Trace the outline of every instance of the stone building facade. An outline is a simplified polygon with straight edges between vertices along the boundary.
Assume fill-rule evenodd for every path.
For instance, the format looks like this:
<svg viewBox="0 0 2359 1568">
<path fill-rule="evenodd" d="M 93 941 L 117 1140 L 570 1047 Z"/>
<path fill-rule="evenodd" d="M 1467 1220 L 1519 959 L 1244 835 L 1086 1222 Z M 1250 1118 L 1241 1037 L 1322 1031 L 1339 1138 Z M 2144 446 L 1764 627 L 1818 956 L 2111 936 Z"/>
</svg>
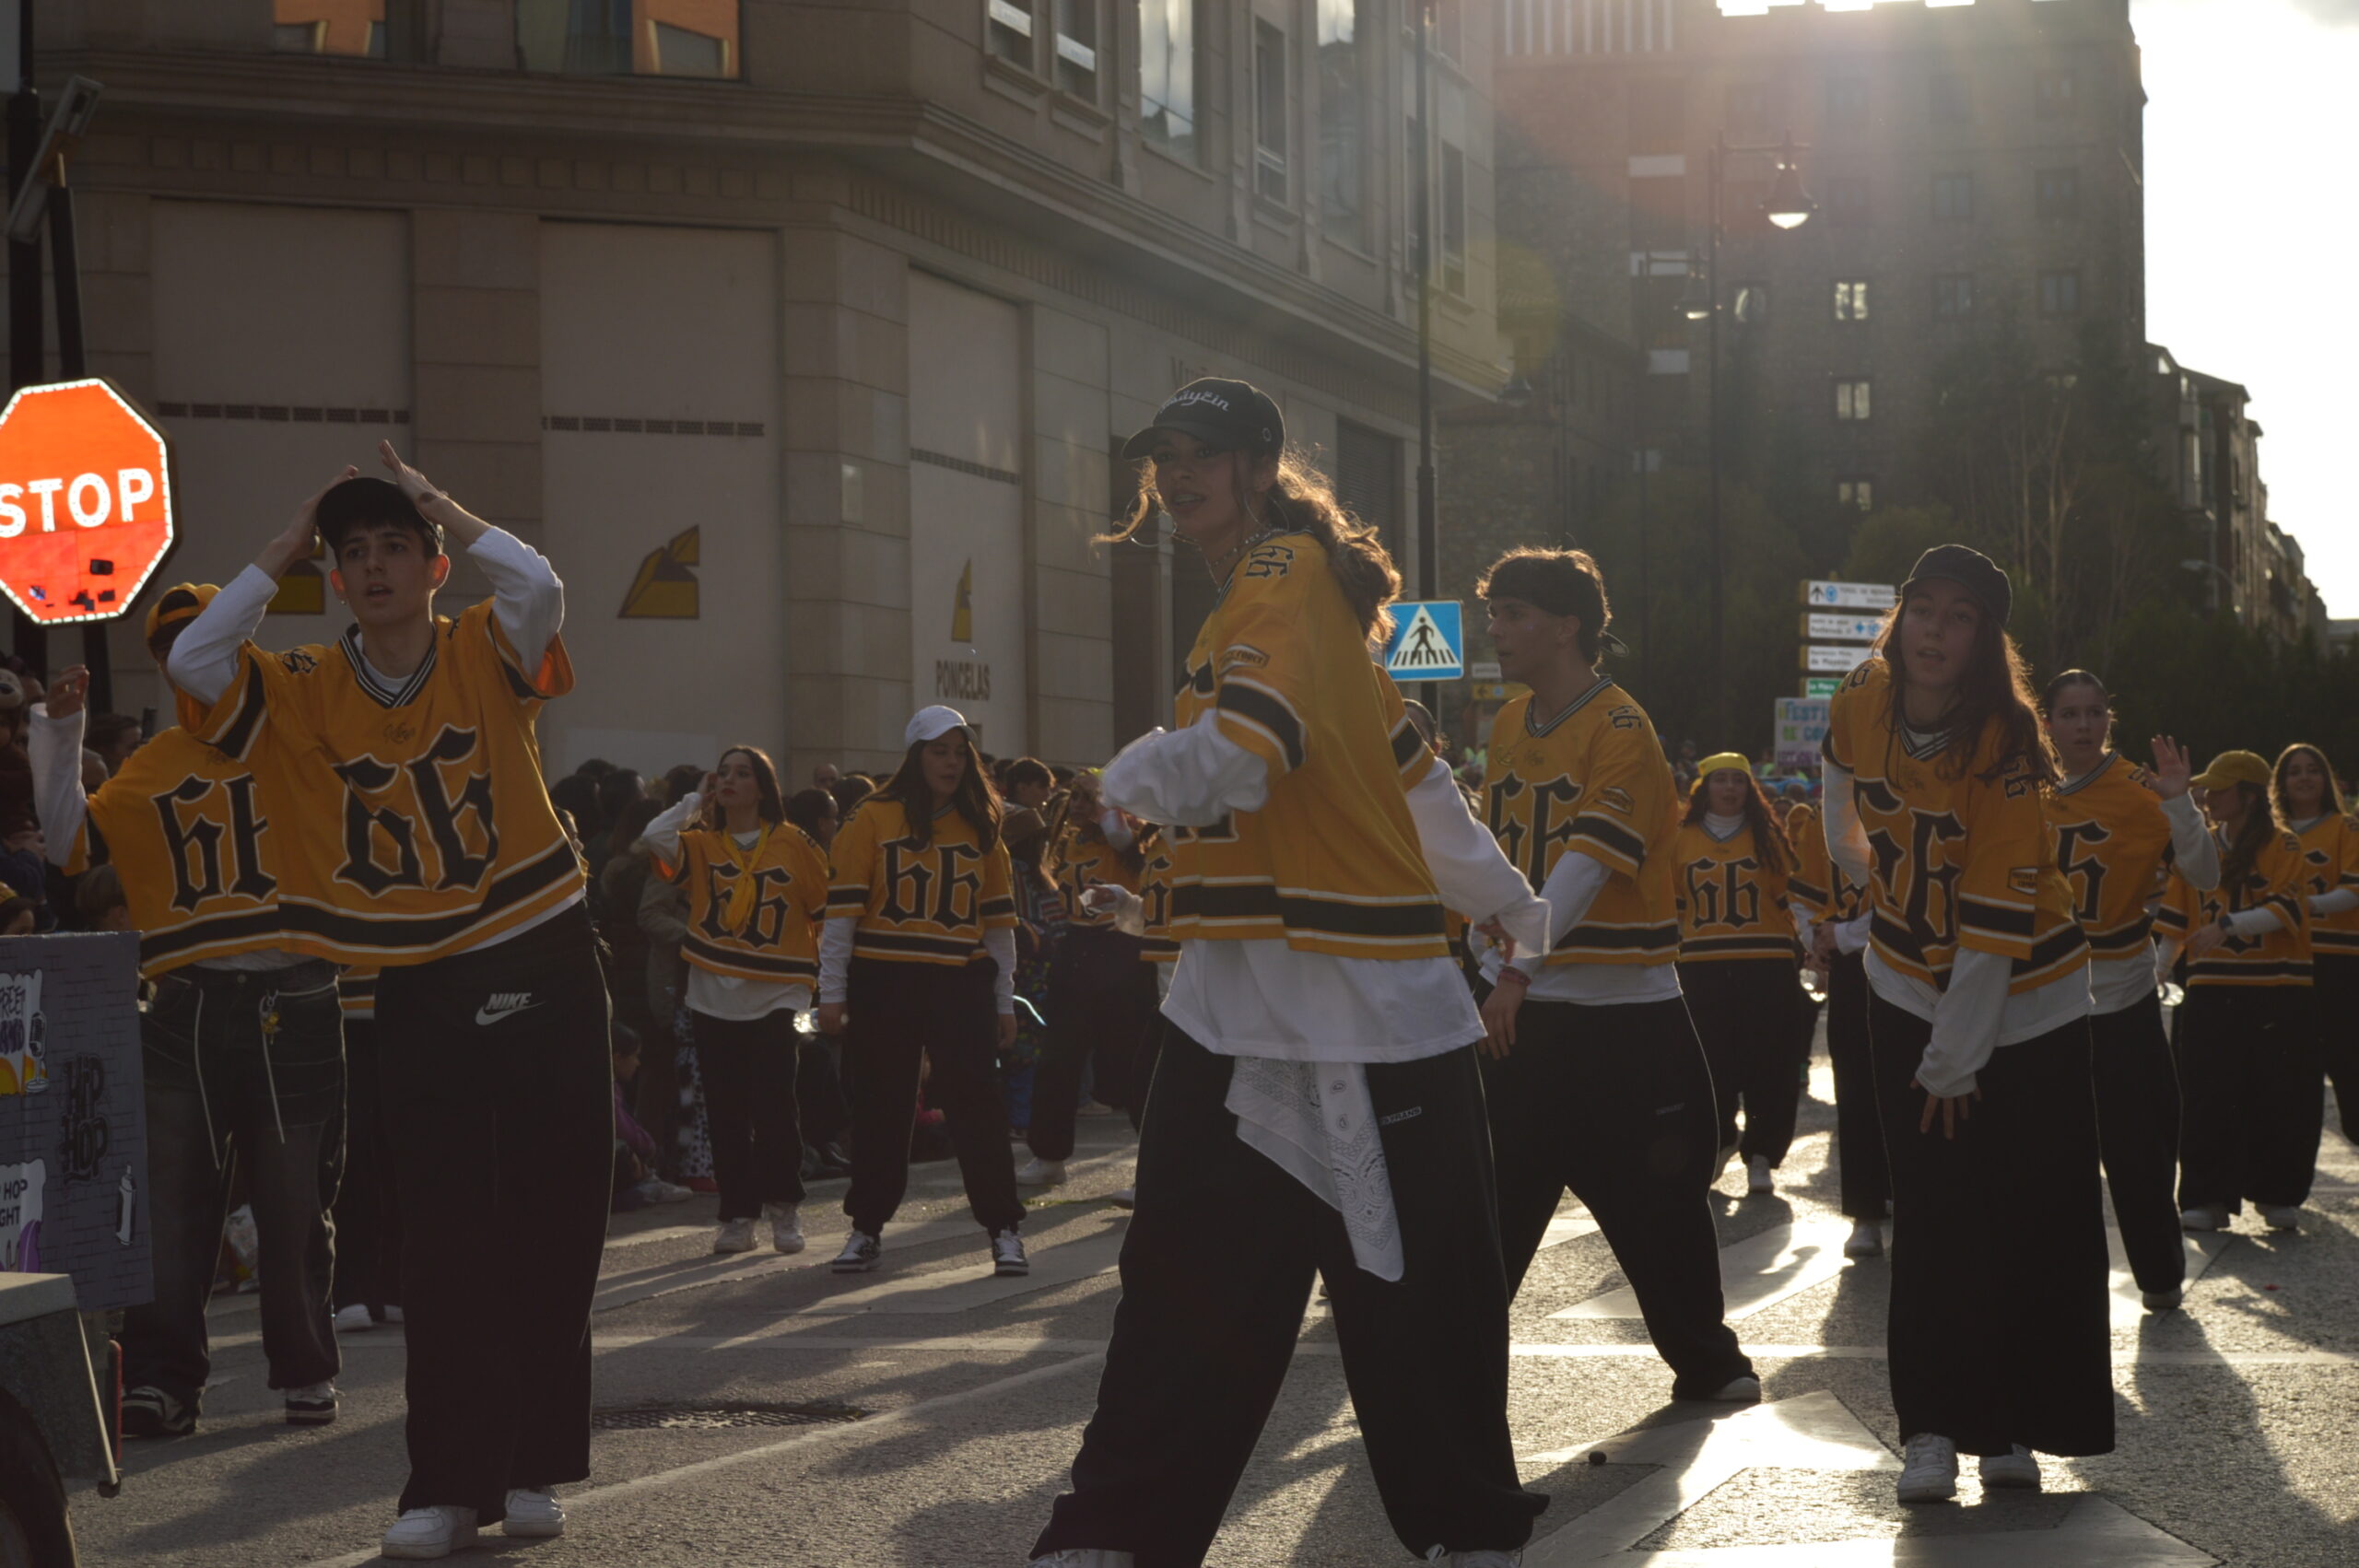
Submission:
<svg viewBox="0 0 2359 1568">
<path fill-rule="evenodd" d="M 1168 713 L 1172 644 L 1184 646 L 1208 593 L 1169 545 L 1096 544 L 1133 482 L 1112 455 L 1178 380 L 1239 374 L 1271 390 L 1348 497 L 1409 559 L 1416 399 L 1408 82 L 1397 8 L 1376 0 L 646 0 L 588 8 L 555 0 L 244 0 L 160 7 L 137 0 L 36 0 L 38 76 L 46 88 L 74 71 L 106 84 L 99 121 L 75 158 L 89 363 L 154 411 L 173 439 L 185 542 L 157 581 L 227 578 L 333 473 L 388 436 L 465 503 L 547 552 L 566 579 L 577 693 L 543 721 L 553 773 L 594 755 L 646 769 L 708 756 L 734 739 L 770 746 L 797 779 L 816 762 L 887 766 L 913 707 L 949 700 L 979 719 L 989 748 L 1086 764 Z M 1496 388 L 1488 11 L 1454 14 L 1429 122 L 1439 208 L 1435 365 L 1446 396 Z M 262 636 L 270 646 L 333 638 L 344 623 L 316 575 L 296 574 Z M 130 620 L 113 630 L 119 708 L 164 707 Z"/>
</svg>

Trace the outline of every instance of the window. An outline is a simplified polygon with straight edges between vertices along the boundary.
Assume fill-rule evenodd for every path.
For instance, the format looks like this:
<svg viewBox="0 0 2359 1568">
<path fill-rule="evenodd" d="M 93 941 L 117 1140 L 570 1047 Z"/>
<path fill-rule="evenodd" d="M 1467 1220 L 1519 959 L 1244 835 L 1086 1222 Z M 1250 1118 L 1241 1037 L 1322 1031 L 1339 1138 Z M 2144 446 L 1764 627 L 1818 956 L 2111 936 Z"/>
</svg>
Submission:
<svg viewBox="0 0 2359 1568">
<path fill-rule="evenodd" d="M 1852 477 L 1837 480 L 1837 498 L 1839 505 L 1864 512 L 1872 510 L 1873 506 L 1873 480 L 1868 477 Z"/>
<path fill-rule="evenodd" d="M 1830 223 L 1847 226 L 1859 225 L 1867 221 L 1869 203 L 1869 182 L 1863 176 L 1831 177 L 1827 183 L 1827 216 Z"/>
<path fill-rule="evenodd" d="M 375 58 L 386 58 L 386 0 L 275 0 L 273 46 L 278 52 Z M 397 9 L 407 9 L 403 0 L 393 0 Z"/>
<path fill-rule="evenodd" d="M 1255 22 L 1255 120 L 1257 190 L 1265 199 L 1284 205 L 1289 197 L 1286 69 L 1286 40 L 1282 30 L 1265 20 Z"/>
<path fill-rule="evenodd" d="M 1337 419 L 1335 495 L 1346 510 L 1362 523 L 1377 528 L 1379 539 L 1397 560 L 1404 557 L 1400 499 L 1402 479 L 1402 447 L 1399 439 L 1344 419 Z"/>
<path fill-rule="evenodd" d="M 1746 282 L 1735 285 L 1731 292 L 1730 309 L 1732 319 L 1743 323 L 1753 324 L 1766 321 L 1769 312 L 1770 296 L 1766 283 Z"/>
<path fill-rule="evenodd" d="M 1193 43 L 1196 0 L 1139 0 L 1139 57 L 1142 133 L 1148 142 L 1177 157 L 1192 161 L 1196 156 L 1196 63 Z"/>
<path fill-rule="evenodd" d="M 1453 296 L 1463 298 L 1467 291 L 1467 228 L 1465 158 L 1461 149 L 1445 142 L 1440 147 L 1439 176 L 1440 275 L 1444 290 Z"/>
<path fill-rule="evenodd" d="M 1029 71 L 1035 66 L 1033 0 L 985 0 L 987 47 L 994 56 Z"/>
<path fill-rule="evenodd" d="M 1360 47 L 1363 0 L 1318 0 L 1318 61 L 1320 83 L 1320 211 L 1330 232 L 1353 243 L 1365 243 L 1364 213 L 1367 174 L 1366 158 L 1367 53 Z"/>
<path fill-rule="evenodd" d="M 1433 10 L 1434 24 L 1433 41 L 1435 51 L 1440 57 L 1452 62 L 1463 62 L 1463 0 L 1434 0 Z"/>
<path fill-rule="evenodd" d="M 1058 84 L 1065 92 L 1094 103 L 1097 98 L 1097 0 L 1056 0 L 1055 76 Z"/>
<path fill-rule="evenodd" d="M 1835 411 L 1837 421 L 1864 422 L 1871 418 L 1871 380 L 1867 379 L 1848 379 L 1835 380 Z"/>
<path fill-rule="evenodd" d="M 680 0 L 517 0 L 516 25 L 519 53 L 528 71 L 587 75 L 656 75 L 728 79 L 739 76 L 739 6 L 731 0 L 688 6 Z M 1019 12 L 1028 30 L 1029 13 L 1001 0 L 992 0 L 993 19 L 1002 8 Z M 292 0 L 278 0 L 283 9 Z"/>
<path fill-rule="evenodd" d="M 1934 277 L 1934 313 L 1937 319 L 1951 320 L 1961 319 L 1971 315 L 1974 308 L 1974 288 L 1971 275 L 1946 275 Z"/>
<path fill-rule="evenodd" d="M 2036 213 L 2042 219 L 2071 219 L 2079 216 L 2079 196 L 2077 170 L 2071 169 L 2040 170 L 2036 177 Z"/>
<path fill-rule="evenodd" d="M 1857 127 L 1865 125 L 1869 115 L 1869 92 L 1867 81 L 1860 78 L 1835 78 L 1826 85 L 1826 120 L 1831 124 Z"/>
<path fill-rule="evenodd" d="M 1724 126 L 1731 132 L 1754 132 L 1764 128 L 1768 117 L 1766 88 L 1760 84 L 1734 84 L 1726 88 L 1724 106 Z"/>
<path fill-rule="evenodd" d="M 1933 213 L 1937 219 L 1967 220 L 1973 216 L 1973 181 L 1970 174 L 1940 174 L 1933 178 Z"/>
<path fill-rule="evenodd" d="M 1954 73 L 1942 72 L 1934 74 L 1929 83 L 1928 105 L 1930 119 L 1936 124 L 1959 125 L 1970 123 L 1972 116 L 1970 86 L 1966 78 Z"/>
<path fill-rule="evenodd" d="M 1865 322 L 1869 315 L 1869 283 L 1865 280 L 1839 280 L 1834 283 L 1834 313 L 1836 321 L 1843 322 Z"/>
<path fill-rule="evenodd" d="M 2039 276 L 2040 310 L 2043 315 L 2054 316 L 2074 314 L 2080 310 L 2078 270 L 2065 269 L 2043 272 Z"/>
<path fill-rule="evenodd" d="M 2072 118 L 2077 113 L 2077 86 L 2074 75 L 2070 70 L 2040 73 L 2036 81 L 2035 117 L 2043 120 L 2060 120 Z"/>
</svg>

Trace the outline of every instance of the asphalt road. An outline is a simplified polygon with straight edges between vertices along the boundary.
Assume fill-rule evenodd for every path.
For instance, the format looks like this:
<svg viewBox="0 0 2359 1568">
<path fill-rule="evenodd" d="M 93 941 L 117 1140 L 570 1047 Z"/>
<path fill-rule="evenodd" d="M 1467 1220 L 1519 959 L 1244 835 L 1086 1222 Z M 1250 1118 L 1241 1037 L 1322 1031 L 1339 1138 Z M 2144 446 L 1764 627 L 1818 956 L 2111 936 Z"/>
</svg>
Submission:
<svg viewBox="0 0 2359 1568">
<path fill-rule="evenodd" d="M 1969 1465 L 1955 1504 L 1903 1510 L 1892 1499 L 1897 1440 L 1883 1359 L 1886 1266 L 1841 1259 L 1824 1059 L 1776 1196 L 1746 1199 L 1732 1169 L 1716 1197 L 1733 1321 L 1764 1372 L 1767 1402 L 1749 1411 L 1673 1404 L 1602 1238 L 1569 1203 L 1515 1307 L 1512 1421 L 1526 1482 L 1551 1496 L 1527 1568 L 1603 1561 L 1646 1568 L 1845 1568 L 1856 1563 L 1987 1568 L 2346 1568 L 2359 1562 L 2359 1152 L 2330 1131 L 2305 1231 L 2271 1237 L 2251 1221 L 2197 1256 L 2185 1311 L 2148 1317 L 2125 1295 L 2115 1316 L 2119 1449 L 2097 1459 L 2048 1462 L 2045 1492 L 1983 1495 Z M 1087 1119 L 1072 1184 L 1036 1202 L 1026 1228 L 1036 1272 L 1027 1281 L 993 1281 L 949 1163 L 922 1166 L 879 1274 L 839 1281 L 825 1267 L 842 1234 L 833 1183 L 805 1205 L 808 1253 L 710 1257 L 711 1198 L 617 1219 L 595 1319 L 602 1422 L 595 1446 L 592 1480 L 565 1492 L 572 1521 L 563 1540 L 510 1543 L 489 1532 L 477 1554 L 547 1567 L 696 1563 L 956 1568 L 1023 1563 L 1088 1419 L 1119 1285 L 1113 1269 L 1126 1219 L 1105 1198 L 1130 1179 L 1128 1125 Z M 254 1568 L 372 1562 L 403 1476 L 400 1330 L 346 1335 L 342 1418 L 328 1429 L 289 1429 L 267 1387 L 252 1296 L 215 1305 L 216 1379 L 196 1436 L 133 1445 L 120 1497 L 76 1496 L 75 1518 L 86 1562 Z M 1385 1527 L 1356 1434 L 1330 1325 L 1312 1308 L 1290 1378 L 1211 1561 L 1224 1568 L 1408 1562 Z M 1203 1267 L 1217 1270 L 1232 1237 L 1209 1234 Z"/>
</svg>

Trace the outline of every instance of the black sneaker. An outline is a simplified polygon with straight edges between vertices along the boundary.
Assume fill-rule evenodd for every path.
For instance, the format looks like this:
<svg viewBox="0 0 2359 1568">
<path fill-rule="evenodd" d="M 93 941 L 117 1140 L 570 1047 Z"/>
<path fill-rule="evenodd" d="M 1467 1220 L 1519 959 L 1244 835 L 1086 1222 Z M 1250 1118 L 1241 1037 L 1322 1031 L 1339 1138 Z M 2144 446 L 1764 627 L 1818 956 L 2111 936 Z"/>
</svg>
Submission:
<svg viewBox="0 0 2359 1568">
<path fill-rule="evenodd" d="M 153 1386 L 143 1386 L 129 1390 L 123 1396 L 121 1410 L 122 1431 L 127 1439 L 188 1435 L 196 1429 L 196 1412 L 194 1407 Z"/>
<path fill-rule="evenodd" d="M 832 1272 L 847 1274 L 873 1271 L 877 1268 L 881 1256 L 881 1242 L 877 1236 L 854 1227 L 850 1233 L 842 1249 L 831 1264 Z"/>
<path fill-rule="evenodd" d="M 1022 1241 L 1016 1231 L 1011 1229 L 992 1235 L 990 1242 L 994 1275 L 1000 1277 L 1028 1276 L 1029 1264 Z"/>
<path fill-rule="evenodd" d="M 334 1423 L 337 1414 L 339 1392 L 332 1381 L 323 1381 L 315 1384 L 286 1390 L 283 1398 L 287 1424 L 301 1426 L 314 1426 Z"/>
</svg>

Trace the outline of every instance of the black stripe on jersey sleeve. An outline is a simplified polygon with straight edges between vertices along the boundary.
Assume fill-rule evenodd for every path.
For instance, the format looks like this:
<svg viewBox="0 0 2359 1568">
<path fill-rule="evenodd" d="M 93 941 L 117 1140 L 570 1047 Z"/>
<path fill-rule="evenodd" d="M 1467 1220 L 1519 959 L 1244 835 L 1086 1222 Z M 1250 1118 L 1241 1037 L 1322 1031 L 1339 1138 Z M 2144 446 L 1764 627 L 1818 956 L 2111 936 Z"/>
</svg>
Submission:
<svg viewBox="0 0 2359 1568">
<path fill-rule="evenodd" d="M 2140 949 L 2147 944 L 2154 920 L 2142 915 L 2137 919 L 2111 930 L 2089 933 L 2088 941 L 2093 952 L 2109 956 L 2116 956 Z"/>
<path fill-rule="evenodd" d="M 1268 883 L 1219 884 L 1189 883 L 1172 889 L 1173 919 L 1276 919 L 1290 929 L 1371 938 L 1442 936 L 1447 929 L 1442 908 L 1437 901 L 1402 904 L 1366 905 L 1304 895 L 1284 895 Z"/>
<path fill-rule="evenodd" d="M 849 883 L 829 886 L 827 902 L 827 913 L 829 918 L 864 913 L 870 890 L 863 884 Z"/>
<path fill-rule="evenodd" d="M 988 919 L 994 917 L 1010 916 L 1015 914 L 1015 904 L 1012 895 L 982 899 L 979 908 L 979 914 L 981 919 Z"/>
<path fill-rule="evenodd" d="M 1556 941 L 1553 950 L 1560 952 L 1573 949 L 1641 952 L 1676 948 L 1680 942 L 1680 930 L 1675 921 L 1658 925 L 1637 927 L 1611 927 L 1583 924 L 1573 927 Z"/>
<path fill-rule="evenodd" d="M 1610 818 L 1592 813 L 1584 813 L 1576 817 L 1570 826 L 1571 837 L 1587 837 L 1635 863 L 1643 863 L 1646 852 L 1645 843 L 1637 836 Z"/>
<path fill-rule="evenodd" d="M 1267 690 L 1232 679 L 1221 685 L 1216 702 L 1218 710 L 1234 714 L 1270 731 L 1282 744 L 1288 770 L 1301 766 L 1305 759 L 1305 739 L 1302 724 L 1289 705 Z"/>
<path fill-rule="evenodd" d="M 2346 954 L 2359 954 L 2359 932 L 2330 930 L 2317 930 L 2312 934 L 2313 947 L 2319 953 L 2339 956 Z"/>
<path fill-rule="evenodd" d="M 261 670 L 254 661 L 259 655 L 250 654 L 241 672 L 242 685 L 236 715 L 211 743 L 218 750 L 234 758 L 244 761 L 267 712 L 266 690 Z"/>
<path fill-rule="evenodd" d="M 724 947 L 708 941 L 693 930 L 683 939 L 682 953 L 692 960 L 703 958 L 708 967 L 715 965 L 759 974 L 783 980 L 804 980 L 816 978 L 818 971 L 816 960 L 764 954 L 736 948 Z"/>
<path fill-rule="evenodd" d="M 1425 743 L 1412 722 L 1404 718 L 1396 728 L 1391 743 L 1397 768 L 1405 769 L 1426 750 Z"/>
<path fill-rule="evenodd" d="M 2189 930 L 2190 922 L 2186 913 L 2172 906 L 2166 904 L 2157 910 L 2154 919 L 2157 928 L 2168 933 L 2182 934 Z"/>
<path fill-rule="evenodd" d="M 504 651 L 496 650 L 497 661 L 515 697 L 522 703 L 533 703 L 544 700 L 543 695 L 534 688 L 530 679 L 509 660 Z"/>
<path fill-rule="evenodd" d="M 1969 896 L 1960 896 L 1957 918 L 1959 926 L 2009 937 L 2030 938 L 2035 930 L 2035 911 L 2012 908 Z"/>
<path fill-rule="evenodd" d="M 2087 939 L 2077 925 L 2067 924 L 2036 944 L 2028 956 L 2012 960 L 2010 976 L 2033 974 L 2062 963 L 2088 947 Z"/>
<path fill-rule="evenodd" d="M 1790 878 L 1788 886 L 1790 896 L 1796 901 L 1813 904 L 1824 904 L 1828 896 L 1825 889 L 1797 878 Z"/>
</svg>

